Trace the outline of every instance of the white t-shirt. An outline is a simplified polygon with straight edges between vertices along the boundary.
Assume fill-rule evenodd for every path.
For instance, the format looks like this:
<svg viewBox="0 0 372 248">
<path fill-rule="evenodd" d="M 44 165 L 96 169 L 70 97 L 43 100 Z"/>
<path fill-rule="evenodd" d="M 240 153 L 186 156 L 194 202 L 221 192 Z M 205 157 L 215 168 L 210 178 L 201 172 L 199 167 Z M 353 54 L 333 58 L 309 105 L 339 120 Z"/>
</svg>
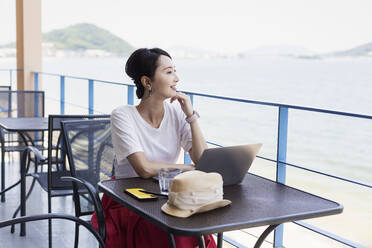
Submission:
<svg viewBox="0 0 372 248">
<path fill-rule="evenodd" d="M 136 152 L 143 151 L 148 161 L 171 163 L 176 163 L 180 153 L 181 147 L 186 151 L 190 150 L 192 146 L 192 138 L 190 126 L 185 120 L 185 115 L 182 110 L 179 103 L 176 101 L 172 103 L 164 102 L 164 116 L 159 128 L 154 128 L 141 117 L 135 106 L 127 105 L 120 106 L 112 111 L 111 118 L 111 124 L 112 140 L 117 160 L 115 167 L 115 174 L 116 178 L 138 176 L 137 174 L 127 159 L 128 156 Z"/>
</svg>

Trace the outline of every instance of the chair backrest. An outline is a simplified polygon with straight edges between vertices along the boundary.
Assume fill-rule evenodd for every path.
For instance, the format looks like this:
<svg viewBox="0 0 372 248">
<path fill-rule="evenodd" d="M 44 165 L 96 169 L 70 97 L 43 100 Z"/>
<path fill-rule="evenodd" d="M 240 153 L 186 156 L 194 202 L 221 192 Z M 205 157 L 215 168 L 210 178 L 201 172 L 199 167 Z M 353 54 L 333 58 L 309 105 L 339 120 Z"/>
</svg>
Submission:
<svg viewBox="0 0 372 248">
<path fill-rule="evenodd" d="M 54 178 L 52 174 L 53 171 L 69 171 L 66 167 L 65 158 L 66 154 L 62 136 L 61 125 L 62 121 L 81 120 L 103 119 L 111 117 L 109 115 L 49 115 L 48 120 L 48 159 L 48 178 L 49 182 L 48 187 L 50 190 L 55 189 L 71 189 L 72 186 L 70 182 L 62 181 L 58 178 Z M 66 176 L 71 173 L 67 172 Z"/>
<path fill-rule="evenodd" d="M 44 117 L 45 104 L 44 106 L 45 96 L 44 91 L 20 91 L 0 90 L 0 117 Z"/>
<path fill-rule="evenodd" d="M 11 117 L 44 117 L 44 113 L 45 105 L 44 106 L 45 96 L 44 91 L 15 91 L 0 89 L 0 118 Z M 41 143 L 44 139 L 44 132 L 29 132 L 28 135 L 34 138 L 34 143 Z M 0 131 L 0 138 L 3 145 L 5 140 L 3 131 Z M 14 141 L 19 141 L 20 139 L 15 136 L 11 139 Z"/>
<path fill-rule="evenodd" d="M 61 219 L 70 221 L 83 226 L 93 235 L 99 243 L 100 244 L 100 248 L 104 248 L 105 246 L 105 236 L 100 234 L 100 233 L 95 230 L 94 227 L 87 222 L 74 216 L 68 214 L 54 213 L 49 213 L 47 214 L 32 215 L 15 218 L 13 218 L 9 220 L 1 220 L 0 223 L 0 229 L 4 227 L 11 226 L 17 224 L 42 220 L 48 220 L 57 219 L 61 220 Z M 44 235 L 44 232 L 40 232 L 41 235 Z M 44 237 L 42 238 L 46 240 Z"/>
<path fill-rule="evenodd" d="M 102 180 L 111 178 L 113 175 L 113 168 L 115 160 L 115 156 L 112 143 L 110 119 L 102 119 L 100 120 L 92 120 L 72 121 L 62 122 L 63 135 L 69 163 L 70 167 L 71 176 L 83 179 L 96 187 L 98 182 Z M 86 198 L 79 193 L 77 185 L 74 183 L 74 198 L 76 214 L 80 216 L 91 213 L 91 211 L 81 211 L 81 201 L 87 202 Z"/>
</svg>

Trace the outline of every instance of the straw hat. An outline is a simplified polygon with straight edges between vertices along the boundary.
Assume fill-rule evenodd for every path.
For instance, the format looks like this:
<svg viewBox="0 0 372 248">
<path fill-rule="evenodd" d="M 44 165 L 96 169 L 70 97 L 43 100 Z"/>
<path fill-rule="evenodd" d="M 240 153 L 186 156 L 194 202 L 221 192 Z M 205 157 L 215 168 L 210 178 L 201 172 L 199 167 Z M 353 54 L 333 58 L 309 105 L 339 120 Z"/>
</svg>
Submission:
<svg viewBox="0 0 372 248">
<path fill-rule="evenodd" d="M 173 179 L 169 190 L 168 201 L 161 207 L 162 211 L 170 215 L 183 218 L 186 218 L 196 213 L 204 212 L 225 206 L 231 204 L 231 201 L 227 200 L 223 200 L 223 183 L 222 176 L 217 173 L 208 173 L 196 170 L 185 172 L 178 175 Z"/>
</svg>

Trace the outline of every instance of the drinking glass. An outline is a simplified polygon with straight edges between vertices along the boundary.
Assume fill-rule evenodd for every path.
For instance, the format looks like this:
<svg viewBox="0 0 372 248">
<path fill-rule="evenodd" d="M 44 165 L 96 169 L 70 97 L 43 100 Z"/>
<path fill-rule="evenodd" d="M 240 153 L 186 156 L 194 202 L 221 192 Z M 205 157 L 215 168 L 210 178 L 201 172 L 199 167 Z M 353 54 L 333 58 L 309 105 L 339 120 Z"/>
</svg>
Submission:
<svg viewBox="0 0 372 248">
<path fill-rule="evenodd" d="M 168 190 L 169 190 L 172 179 L 176 176 L 182 172 L 182 170 L 177 168 L 162 168 L 158 170 L 159 185 L 161 194 L 168 194 Z"/>
</svg>

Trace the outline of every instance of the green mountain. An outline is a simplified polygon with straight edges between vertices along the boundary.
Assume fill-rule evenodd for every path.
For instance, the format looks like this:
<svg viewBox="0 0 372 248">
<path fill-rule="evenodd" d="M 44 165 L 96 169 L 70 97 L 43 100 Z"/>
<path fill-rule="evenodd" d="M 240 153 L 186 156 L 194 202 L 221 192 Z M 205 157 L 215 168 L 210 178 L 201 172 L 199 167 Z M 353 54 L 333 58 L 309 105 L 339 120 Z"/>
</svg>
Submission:
<svg viewBox="0 0 372 248">
<path fill-rule="evenodd" d="M 102 50 L 118 55 L 127 55 L 134 51 L 134 47 L 124 40 L 118 37 L 106 30 L 98 27 L 92 24 L 82 23 L 83 24 L 78 24 L 67 27 L 68 28 L 54 30 L 43 34 L 43 42 L 53 43 L 56 48 L 59 49 L 77 51 L 83 51 L 89 49 L 97 49 Z M 15 42 L 1 46 L 0 48 L 4 47 L 5 48 L 15 47 Z"/>
<path fill-rule="evenodd" d="M 135 48 L 127 42 L 116 36 L 108 31 L 91 24 L 85 23 L 73 25 L 63 29 L 54 30 L 47 33 L 43 34 L 43 42 L 49 42 L 54 44 L 57 49 L 63 49 L 76 51 L 90 49 L 98 49 L 113 53 L 119 55 L 127 55 L 131 53 Z"/>
</svg>

